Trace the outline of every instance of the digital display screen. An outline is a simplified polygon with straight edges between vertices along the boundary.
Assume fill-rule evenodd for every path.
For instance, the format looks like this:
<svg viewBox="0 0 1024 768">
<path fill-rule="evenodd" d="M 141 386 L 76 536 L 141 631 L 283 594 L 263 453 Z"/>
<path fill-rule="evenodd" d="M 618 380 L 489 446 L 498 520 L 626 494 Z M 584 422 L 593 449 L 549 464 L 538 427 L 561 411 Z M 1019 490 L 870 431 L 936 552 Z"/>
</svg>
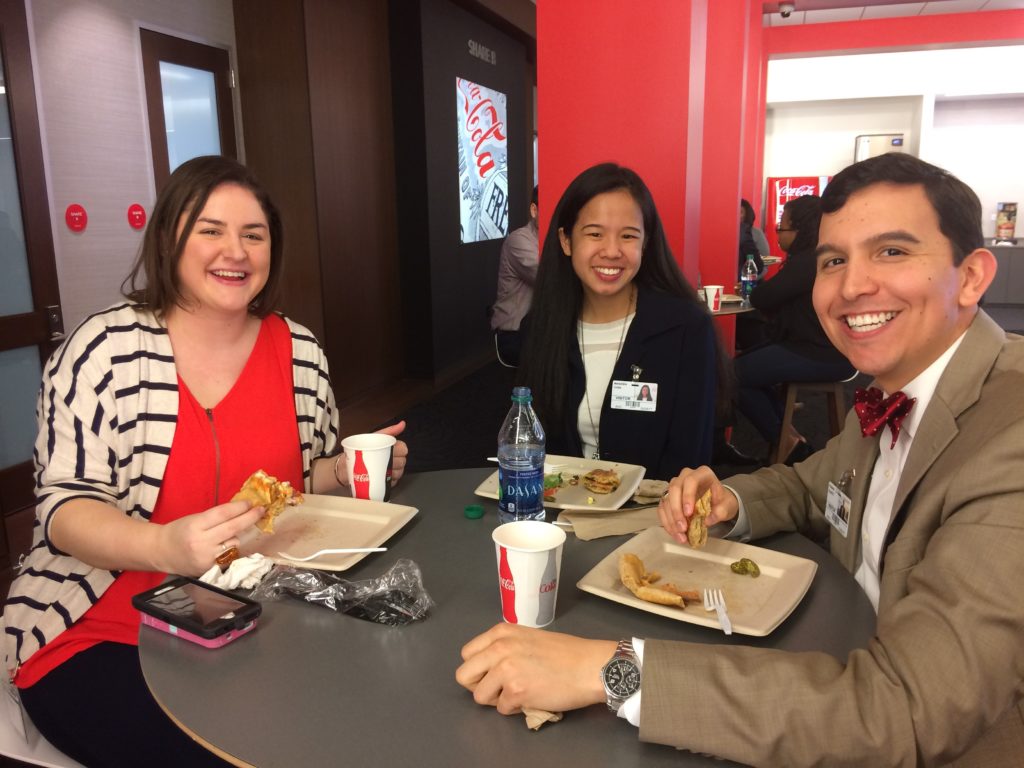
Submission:
<svg viewBox="0 0 1024 768">
<path fill-rule="evenodd" d="M 206 625 L 221 619 L 229 619 L 234 617 L 236 611 L 245 607 L 245 603 L 193 584 L 179 586 L 156 595 L 149 600 L 149 604 L 158 607 L 169 614 L 189 620 L 197 624 Z"/>
</svg>

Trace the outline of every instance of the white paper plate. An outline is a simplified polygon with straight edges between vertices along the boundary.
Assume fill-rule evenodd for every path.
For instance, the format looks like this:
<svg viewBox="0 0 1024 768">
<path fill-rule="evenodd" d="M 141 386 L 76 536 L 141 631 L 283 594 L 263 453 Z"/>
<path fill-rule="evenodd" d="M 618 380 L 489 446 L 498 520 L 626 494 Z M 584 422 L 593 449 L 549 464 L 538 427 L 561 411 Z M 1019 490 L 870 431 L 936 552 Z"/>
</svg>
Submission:
<svg viewBox="0 0 1024 768">
<path fill-rule="evenodd" d="M 344 571 L 372 553 L 359 553 L 324 555 L 313 560 L 299 563 L 277 556 L 282 551 L 301 557 L 326 548 L 346 548 L 379 547 L 414 517 L 418 511 L 415 507 L 329 495 L 304 494 L 305 503 L 285 509 L 274 521 L 274 533 L 260 535 L 244 542 L 240 548 L 243 555 L 259 553 L 277 563 L 333 571 Z"/>
<path fill-rule="evenodd" d="M 673 619 L 721 629 L 716 614 L 705 611 L 702 604 L 688 604 L 685 609 L 646 602 L 633 595 L 620 581 L 618 565 L 620 554 L 633 553 L 642 560 L 647 571 L 657 571 L 661 576 L 659 582 L 670 582 L 683 590 L 722 589 L 734 633 L 756 636 L 768 635 L 794 610 L 809 589 L 818 566 L 810 560 L 742 543 L 710 537 L 705 548 L 698 550 L 675 543 L 660 526 L 645 530 L 609 554 L 576 584 L 581 590 L 636 608 Z M 759 566 L 761 574 L 758 578 L 732 573 L 730 564 L 743 557 L 751 559 Z"/>
<path fill-rule="evenodd" d="M 545 507 L 581 511 L 605 512 L 617 509 L 632 498 L 646 471 L 643 466 L 606 461 L 548 454 L 545 461 L 545 473 L 562 472 L 565 479 L 575 475 L 581 476 L 594 469 L 610 469 L 618 472 L 621 480 L 619 488 L 611 494 L 596 494 L 586 489 L 581 483 L 575 486 L 568 485 L 559 489 L 554 500 L 545 502 Z M 496 470 L 475 489 L 476 495 L 492 499 L 498 499 L 498 474 Z"/>
</svg>

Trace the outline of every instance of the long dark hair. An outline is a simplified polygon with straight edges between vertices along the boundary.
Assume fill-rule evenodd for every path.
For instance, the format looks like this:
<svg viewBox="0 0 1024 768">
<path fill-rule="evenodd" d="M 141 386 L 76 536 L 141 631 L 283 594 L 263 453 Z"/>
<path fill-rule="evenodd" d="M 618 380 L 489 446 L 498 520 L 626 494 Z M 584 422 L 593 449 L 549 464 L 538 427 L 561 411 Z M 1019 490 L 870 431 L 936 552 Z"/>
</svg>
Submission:
<svg viewBox="0 0 1024 768">
<path fill-rule="evenodd" d="M 743 211 L 743 222 L 749 226 L 753 226 L 756 220 L 755 212 L 751 204 L 745 199 L 741 199 L 740 204 Z"/>
<path fill-rule="evenodd" d="M 164 314 L 171 306 L 184 304 L 177 267 L 186 242 L 196 221 L 213 190 L 223 184 L 235 184 L 249 190 L 259 203 L 268 223 L 271 255 L 267 283 L 250 304 L 249 311 L 260 318 L 265 317 L 275 309 L 280 295 L 283 264 L 283 227 L 279 213 L 265 189 L 248 168 L 232 159 L 221 156 L 200 156 L 183 163 L 172 173 L 157 200 L 134 265 L 121 287 L 122 294 L 131 301 L 146 305 L 158 315 Z M 184 214 L 186 219 L 181 236 L 177 236 L 178 222 Z"/>
<path fill-rule="evenodd" d="M 594 196 L 623 189 L 635 200 L 642 214 L 645 235 L 640 266 L 634 280 L 637 286 L 665 292 L 703 307 L 694 290 L 685 279 L 672 255 L 651 193 L 640 177 L 633 171 L 613 163 L 603 163 L 586 169 L 572 181 L 557 204 L 545 237 L 529 317 L 528 328 L 517 376 L 520 383 L 531 387 L 536 410 L 549 431 L 558 432 L 563 422 L 568 391 L 570 346 L 583 303 L 582 285 L 572 266 L 572 260 L 563 254 L 558 234 L 560 229 L 567 234 L 571 233 L 581 210 Z M 731 377 L 719 348 L 716 363 L 721 394 Z"/>
</svg>

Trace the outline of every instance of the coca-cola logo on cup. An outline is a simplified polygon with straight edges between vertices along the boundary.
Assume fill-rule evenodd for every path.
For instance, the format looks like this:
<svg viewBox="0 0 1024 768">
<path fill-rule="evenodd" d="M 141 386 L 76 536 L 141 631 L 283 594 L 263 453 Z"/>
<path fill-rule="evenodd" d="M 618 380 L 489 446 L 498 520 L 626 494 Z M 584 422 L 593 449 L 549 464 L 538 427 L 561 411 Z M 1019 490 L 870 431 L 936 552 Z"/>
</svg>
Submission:
<svg viewBox="0 0 1024 768">
<path fill-rule="evenodd" d="M 513 580 L 509 578 L 499 578 L 500 586 L 505 590 L 515 592 L 515 584 Z"/>
<path fill-rule="evenodd" d="M 557 587 L 557 580 L 551 580 L 550 582 L 541 585 L 540 590 L 541 593 L 546 593 L 553 592 Z"/>
<path fill-rule="evenodd" d="M 353 480 L 358 483 L 369 483 L 370 478 L 368 473 L 358 473 L 353 475 Z"/>
</svg>

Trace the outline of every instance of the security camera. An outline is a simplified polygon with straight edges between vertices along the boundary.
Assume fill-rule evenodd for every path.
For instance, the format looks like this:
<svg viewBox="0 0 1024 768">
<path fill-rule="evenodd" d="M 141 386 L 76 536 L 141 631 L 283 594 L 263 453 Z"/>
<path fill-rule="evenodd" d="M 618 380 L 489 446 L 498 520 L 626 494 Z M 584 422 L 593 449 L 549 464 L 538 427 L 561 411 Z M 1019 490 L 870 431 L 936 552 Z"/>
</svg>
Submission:
<svg viewBox="0 0 1024 768">
<path fill-rule="evenodd" d="M 795 5 L 792 3 L 779 3 L 779 11 L 782 18 L 789 18 L 795 9 Z"/>
</svg>

